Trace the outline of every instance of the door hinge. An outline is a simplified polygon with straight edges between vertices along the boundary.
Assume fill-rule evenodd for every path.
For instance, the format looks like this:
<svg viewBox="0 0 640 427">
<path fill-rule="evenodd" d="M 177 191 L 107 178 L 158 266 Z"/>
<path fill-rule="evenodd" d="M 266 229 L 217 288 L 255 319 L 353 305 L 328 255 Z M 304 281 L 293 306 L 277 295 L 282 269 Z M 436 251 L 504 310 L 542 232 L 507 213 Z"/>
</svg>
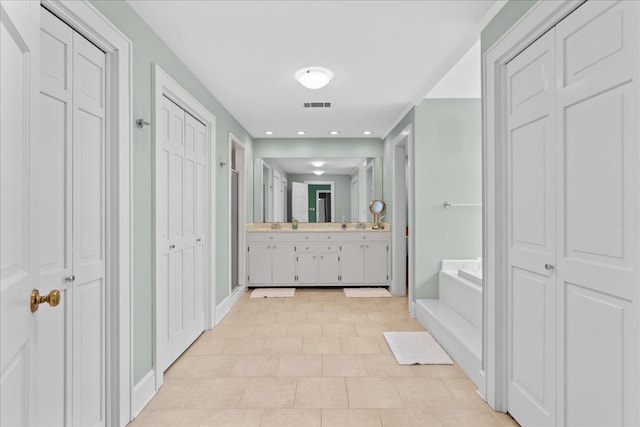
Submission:
<svg viewBox="0 0 640 427">
<path fill-rule="evenodd" d="M 340 257 L 338 255 L 338 262 L 340 262 Z"/>
<path fill-rule="evenodd" d="M 299 260 L 297 256 L 296 258 L 296 262 L 300 261 Z"/>
<path fill-rule="evenodd" d="M 250 252 L 250 247 L 247 247 L 247 251 Z"/>
<path fill-rule="evenodd" d="M 386 248 L 387 250 L 388 251 L 389 251 L 389 247 L 388 244 Z"/>
<path fill-rule="evenodd" d="M 386 279 L 387 280 L 389 280 L 389 276 L 387 274 Z"/>
</svg>

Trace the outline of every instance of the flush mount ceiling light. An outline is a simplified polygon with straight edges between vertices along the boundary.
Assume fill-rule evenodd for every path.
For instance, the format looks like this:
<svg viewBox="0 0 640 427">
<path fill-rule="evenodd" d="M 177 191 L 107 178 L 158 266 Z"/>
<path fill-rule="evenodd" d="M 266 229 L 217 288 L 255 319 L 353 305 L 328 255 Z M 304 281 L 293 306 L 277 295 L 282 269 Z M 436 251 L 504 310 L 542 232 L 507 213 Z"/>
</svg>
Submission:
<svg viewBox="0 0 640 427">
<path fill-rule="evenodd" d="M 325 163 L 325 161 L 312 161 L 311 163 L 314 167 L 318 168 L 323 166 Z"/>
<path fill-rule="evenodd" d="M 371 135 L 372 133 L 372 131 L 371 131 L 365 130 L 367 131 L 363 131 L 362 134 L 365 135 Z"/>
<path fill-rule="evenodd" d="M 339 133 L 340 132 L 333 130 L 335 131 L 330 131 L 330 134 L 333 135 L 338 135 Z"/>
<path fill-rule="evenodd" d="M 303 130 L 295 132 L 299 135 L 305 135 L 306 133 L 306 131 L 302 131 Z"/>
<path fill-rule="evenodd" d="M 333 72 L 325 68 L 316 66 L 310 66 L 299 70 L 296 72 L 295 77 L 304 87 L 311 89 L 319 89 L 327 85 L 333 79 Z"/>
<path fill-rule="evenodd" d="M 272 135 L 275 133 L 272 131 L 265 131 L 263 132 L 267 135 Z"/>
<path fill-rule="evenodd" d="M 315 170 L 312 172 L 316 175 L 321 175 L 325 172 L 322 170 Z"/>
</svg>

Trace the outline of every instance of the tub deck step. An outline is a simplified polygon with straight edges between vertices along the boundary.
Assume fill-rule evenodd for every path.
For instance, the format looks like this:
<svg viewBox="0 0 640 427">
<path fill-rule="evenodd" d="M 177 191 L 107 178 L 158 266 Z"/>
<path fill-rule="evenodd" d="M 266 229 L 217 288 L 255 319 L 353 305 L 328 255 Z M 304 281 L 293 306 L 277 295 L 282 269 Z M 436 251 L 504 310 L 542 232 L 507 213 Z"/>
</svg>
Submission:
<svg viewBox="0 0 640 427">
<path fill-rule="evenodd" d="M 416 317 L 419 321 L 433 336 L 454 360 L 474 382 L 480 390 L 484 390 L 484 378 L 481 373 L 482 367 L 481 363 L 482 353 L 482 337 L 481 330 L 461 316 L 440 300 L 432 299 L 421 299 L 416 301 Z"/>
</svg>

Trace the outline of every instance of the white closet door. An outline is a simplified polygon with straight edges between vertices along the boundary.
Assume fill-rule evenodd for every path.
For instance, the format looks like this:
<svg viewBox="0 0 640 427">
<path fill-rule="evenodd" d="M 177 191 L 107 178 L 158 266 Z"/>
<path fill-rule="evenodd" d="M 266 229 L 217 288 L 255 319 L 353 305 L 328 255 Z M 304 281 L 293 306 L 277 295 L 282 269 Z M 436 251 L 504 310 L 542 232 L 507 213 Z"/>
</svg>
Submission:
<svg viewBox="0 0 640 427">
<path fill-rule="evenodd" d="M 204 306 L 205 248 L 204 241 L 207 213 L 206 155 L 205 130 L 204 126 L 167 98 L 163 97 L 160 117 L 161 131 L 156 140 L 156 284 L 159 303 L 158 310 L 158 368 L 162 372 L 187 348 L 204 329 Z"/>
<path fill-rule="evenodd" d="M 38 161 L 37 165 L 39 194 L 38 201 L 40 293 L 47 293 L 54 288 L 61 291 L 60 305 L 54 309 L 44 306 L 33 315 L 38 338 L 35 353 L 42 356 L 37 358 L 36 393 L 37 417 L 31 421 L 36 425 L 64 425 L 66 403 L 65 380 L 71 377 L 65 358 L 65 331 L 66 327 L 65 312 L 69 317 L 72 313 L 69 304 L 73 291 L 71 283 L 64 279 L 73 275 L 72 171 L 73 157 L 72 133 L 73 99 L 73 30 L 45 9 L 41 8 L 40 110 L 41 116 L 39 127 L 40 133 L 37 143 Z M 49 369 L 52 364 L 61 368 Z"/>
<path fill-rule="evenodd" d="M 296 182 L 292 182 L 292 217 L 301 222 L 308 222 L 308 185 L 303 183 Z"/>
<path fill-rule="evenodd" d="M 559 179 L 558 191 L 558 259 L 556 271 L 560 300 L 558 360 L 563 368 L 558 376 L 561 401 L 566 405 L 558 418 L 558 425 L 625 426 L 638 425 L 639 379 L 638 323 L 639 261 L 639 109 L 639 6 L 637 2 L 599 2 L 586 3 L 557 25 L 558 84 L 557 131 Z"/>
<path fill-rule="evenodd" d="M 39 21 L 40 7 L 39 2 L 27 2 L 3 1 L 0 5 L 0 95 L 0 165 L 2 176 L 0 183 L 0 232 L 1 238 L 0 261 L 0 302 L 1 306 L 0 335 L 2 339 L 0 350 L 0 426 L 34 424 L 34 414 L 37 409 L 33 399 L 36 371 L 32 363 L 38 339 L 34 332 L 34 318 L 29 309 L 29 296 L 32 288 L 38 288 L 38 264 L 37 205 L 36 157 L 35 143 L 38 137 L 38 95 L 37 91 L 39 74 Z"/>
<path fill-rule="evenodd" d="M 511 362 L 509 372 L 509 411 L 523 425 L 547 426 L 555 424 L 556 408 L 556 365 L 555 356 L 556 334 L 556 290 L 551 268 L 555 259 L 555 186 L 554 75 L 555 71 L 554 34 L 552 29 L 507 65 L 508 164 L 509 240 L 508 256 L 510 261 L 509 272 L 509 352 Z"/>
</svg>

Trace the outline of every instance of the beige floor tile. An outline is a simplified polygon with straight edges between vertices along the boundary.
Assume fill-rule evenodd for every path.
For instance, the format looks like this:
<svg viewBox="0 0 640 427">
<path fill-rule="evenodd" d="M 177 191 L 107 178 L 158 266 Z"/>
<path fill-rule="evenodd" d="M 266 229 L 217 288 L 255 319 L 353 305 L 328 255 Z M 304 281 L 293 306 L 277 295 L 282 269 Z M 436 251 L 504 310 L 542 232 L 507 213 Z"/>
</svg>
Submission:
<svg viewBox="0 0 640 427">
<path fill-rule="evenodd" d="M 248 337 L 246 338 L 229 338 L 223 339 L 223 347 L 222 354 L 231 355 L 253 354 L 261 352 L 264 345 L 264 338 L 258 337 Z"/>
<path fill-rule="evenodd" d="M 403 409 L 379 409 L 378 411 L 383 427 L 443 427 L 444 425 L 438 416 L 436 412 L 428 410 L 415 408 L 407 408 Z"/>
<path fill-rule="evenodd" d="M 342 354 L 338 355 L 322 355 L 322 377 L 366 377 L 368 374 L 363 355 L 347 355 Z"/>
<path fill-rule="evenodd" d="M 165 383 L 160 389 L 155 396 L 147 406 L 146 409 L 152 410 L 163 409 L 177 409 L 185 407 L 185 402 L 188 402 L 190 396 L 197 386 L 196 382 L 190 379 L 178 378 L 170 382 Z"/>
<path fill-rule="evenodd" d="M 249 382 L 249 378 L 217 378 L 204 380 L 193 389 L 189 396 L 185 401 L 184 408 L 236 408 Z"/>
<path fill-rule="evenodd" d="M 494 412 L 494 414 L 499 421 L 500 421 L 503 426 L 515 427 L 519 427 L 519 424 L 512 418 L 510 414 L 506 413 Z"/>
<path fill-rule="evenodd" d="M 412 368 L 414 372 L 414 376 L 418 377 L 435 378 L 468 378 L 460 368 L 456 365 L 413 365 Z"/>
<path fill-rule="evenodd" d="M 185 376 L 193 378 L 227 377 L 240 356 L 232 355 L 209 355 L 207 356 L 198 356 L 190 363 L 189 368 Z M 168 378 L 165 372 L 165 382 L 171 379 L 171 377 Z"/>
<path fill-rule="evenodd" d="M 256 337 L 261 337 L 265 338 L 270 337 L 282 337 L 286 336 L 288 331 L 289 325 L 288 323 L 265 323 L 263 324 L 259 324 L 251 325 L 250 327 L 252 330 L 251 336 Z"/>
<path fill-rule="evenodd" d="M 260 427 L 320 427 L 322 423 L 321 409 L 265 409 Z"/>
<path fill-rule="evenodd" d="M 357 336 L 356 329 L 353 324 L 345 324 L 335 322 L 337 323 L 326 323 L 322 324 L 322 335 L 329 337 L 353 337 Z"/>
<path fill-rule="evenodd" d="M 334 312 L 329 312 L 322 311 L 318 312 L 308 312 L 308 322 L 316 324 L 337 323 L 337 314 Z"/>
<path fill-rule="evenodd" d="M 165 378 L 169 379 L 174 378 L 183 378 L 187 376 L 193 363 L 198 360 L 200 356 L 196 355 L 192 355 L 188 353 L 186 353 L 181 356 L 166 370 L 165 374 Z"/>
<path fill-rule="evenodd" d="M 206 420 L 200 426 L 215 427 L 256 427 L 260 426 L 264 410 L 262 409 L 214 409 L 208 410 Z"/>
<path fill-rule="evenodd" d="M 290 324 L 288 329 L 287 336 L 306 337 L 314 337 L 312 336 L 320 337 L 322 334 L 322 324 L 306 323 L 298 323 Z"/>
<path fill-rule="evenodd" d="M 366 312 L 337 312 L 338 321 L 341 323 L 366 324 L 370 323 Z"/>
<path fill-rule="evenodd" d="M 338 302 L 334 303 L 323 303 L 323 311 L 328 312 L 333 312 L 337 314 L 350 313 L 351 309 L 350 305 L 346 302 Z"/>
<path fill-rule="evenodd" d="M 286 336 L 284 337 L 276 337 L 266 338 L 264 343 L 263 352 L 267 354 L 291 354 L 300 353 L 302 350 L 303 337 L 298 337 Z"/>
<path fill-rule="evenodd" d="M 204 409 L 160 409 L 156 410 L 148 410 L 144 416 L 139 418 L 142 420 L 143 425 L 156 426 L 197 426 L 206 424 L 210 416 L 210 410 Z"/>
<path fill-rule="evenodd" d="M 294 311 L 305 312 L 322 312 L 323 307 L 323 303 L 321 302 L 307 302 L 303 303 L 300 303 L 296 304 L 293 310 Z"/>
<path fill-rule="evenodd" d="M 296 379 L 284 377 L 268 377 L 264 378 L 251 378 L 239 403 L 239 408 L 292 408 L 294 403 L 294 399 L 296 392 Z"/>
<path fill-rule="evenodd" d="M 448 410 L 441 410 L 436 413 L 444 425 L 449 426 L 460 426 L 464 425 L 471 426 L 481 426 L 502 427 L 501 423 L 491 410 L 487 409 L 478 410 L 468 409 L 452 409 Z"/>
<path fill-rule="evenodd" d="M 341 349 L 340 338 L 336 337 L 304 337 L 303 344 L 302 353 L 307 354 L 341 354 Z"/>
<path fill-rule="evenodd" d="M 309 297 L 309 302 L 313 303 L 317 302 L 326 303 L 335 303 L 336 301 L 336 295 L 332 293 L 327 293 L 323 294 L 319 294 L 311 295 Z"/>
<path fill-rule="evenodd" d="M 253 313 L 249 316 L 247 320 L 242 323 L 245 324 L 253 324 L 257 325 L 262 324 L 267 324 L 276 322 L 279 316 L 280 312 L 278 311 L 268 311 L 266 312 L 259 312 Z M 278 307 L 279 309 L 280 304 L 278 305 L 274 305 L 271 307 Z"/>
<path fill-rule="evenodd" d="M 322 355 L 298 354 L 294 355 L 281 355 L 275 376 L 294 377 L 320 377 L 322 374 Z"/>
<path fill-rule="evenodd" d="M 382 426 L 378 411 L 370 409 L 322 409 L 322 427 L 371 427 Z"/>
<path fill-rule="evenodd" d="M 205 332 L 203 335 L 205 339 L 208 338 L 216 339 L 221 338 L 240 338 L 249 337 L 252 331 L 244 326 L 246 324 L 243 320 L 243 323 L 237 322 L 233 324 L 227 323 L 224 325 L 219 325 L 210 331 Z M 252 315 L 249 313 L 245 313 L 244 316 L 249 317 Z"/>
<path fill-rule="evenodd" d="M 407 322 L 412 320 L 411 316 L 407 313 L 400 312 L 396 311 L 377 311 L 375 312 L 368 313 L 369 321 L 376 323 L 390 323 Z"/>
<path fill-rule="evenodd" d="M 397 389 L 393 379 L 385 378 L 374 378 L 369 377 L 365 378 L 346 378 L 347 389 L 349 400 L 349 408 L 367 408 L 372 409 L 395 408 L 404 408 L 402 399 Z"/>
<path fill-rule="evenodd" d="M 280 355 L 244 355 L 239 357 L 229 375 L 231 376 L 252 377 L 263 377 L 274 376 L 277 368 Z"/>
<path fill-rule="evenodd" d="M 371 337 L 340 337 L 341 350 L 342 354 L 379 354 L 381 353 L 380 349 L 378 345 L 378 339 Z"/>
<path fill-rule="evenodd" d="M 366 321 L 364 323 L 360 323 L 354 324 L 357 332 L 357 336 L 366 337 L 381 337 L 386 330 L 382 324 L 373 323 Z"/>
<path fill-rule="evenodd" d="M 369 376 L 373 377 L 394 378 L 414 377 L 412 366 L 399 365 L 393 355 L 387 354 L 383 354 L 379 355 L 365 355 L 364 358 L 367 370 Z"/>
<path fill-rule="evenodd" d="M 290 323 L 307 323 L 308 313 L 306 312 L 296 312 L 286 311 L 284 312 L 278 313 L 277 322 Z"/>
<path fill-rule="evenodd" d="M 348 408 L 349 405 L 347 395 L 345 380 L 344 378 L 299 378 L 298 381 L 295 396 L 295 408 Z"/>
<path fill-rule="evenodd" d="M 405 407 L 419 408 L 428 407 L 438 407 L 449 402 L 450 404 L 455 402 L 452 394 L 440 379 L 424 378 L 395 378 L 395 382 L 398 390 L 403 400 Z"/>
</svg>

